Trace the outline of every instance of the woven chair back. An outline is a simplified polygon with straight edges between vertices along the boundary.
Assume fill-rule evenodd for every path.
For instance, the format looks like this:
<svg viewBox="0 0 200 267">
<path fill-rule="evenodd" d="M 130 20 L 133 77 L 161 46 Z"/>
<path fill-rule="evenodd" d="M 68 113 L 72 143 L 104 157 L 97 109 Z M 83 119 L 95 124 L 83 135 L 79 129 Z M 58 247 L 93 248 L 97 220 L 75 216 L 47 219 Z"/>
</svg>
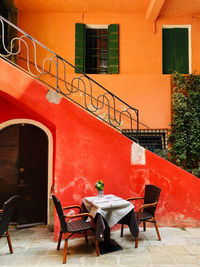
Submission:
<svg viewBox="0 0 200 267">
<path fill-rule="evenodd" d="M 52 195 L 52 198 L 57 212 L 59 219 L 62 232 L 65 233 L 67 232 L 67 224 L 65 219 L 65 215 L 64 215 L 60 200 L 54 195 Z"/>
<path fill-rule="evenodd" d="M 144 200 L 144 204 L 146 204 L 158 202 L 161 190 L 162 189 L 154 185 L 149 184 L 151 185 L 145 185 L 145 191 Z M 149 207 L 151 208 L 146 208 L 143 210 L 149 213 L 153 216 L 155 215 L 156 207 Z"/>
<path fill-rule="evenodd" d="M 4 201 L 3 210 L 0 220 L 0 237 L 2 237 L 4 235 L 8 228 L 10 221 L 11 220 L 18 203 L 19 199 L 19 197 L 20 196 L 16 195 L 10 198 L 5 202 Z"/>
</svg>

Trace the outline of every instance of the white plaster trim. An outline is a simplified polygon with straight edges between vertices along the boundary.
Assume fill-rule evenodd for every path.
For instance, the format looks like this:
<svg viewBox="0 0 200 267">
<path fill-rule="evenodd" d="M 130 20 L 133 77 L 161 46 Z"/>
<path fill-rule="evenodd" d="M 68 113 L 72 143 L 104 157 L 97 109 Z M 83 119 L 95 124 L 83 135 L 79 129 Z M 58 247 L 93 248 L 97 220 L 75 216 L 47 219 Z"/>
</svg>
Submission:
<svg viewBox="0 0 200 267">
<path fill-rule="evenodd" d="M 52 185 L 53 179 L 52 180 L 53 172 L 53 138 L 52 134 L 48 128 L 41 123 L 37 121 L 29 119 L 25 119 L 21 118 L 23 119 L 16 119 L 5 121 L 7 122 L 0 123 L 0 131 L 5 128 L 12 125 L 21 124 L 23 123 L 28 124 L 34 125 L 41 129 L 47 134 L 48 140 L 48 184 L 47 201 L 47 222 L 49 226 L 49 206 L 50 190 Z"/>
<path fill-rule="evenodd" d="M 89 29 L 108 29 L 108 25 L 92 25 L 86 24 L 86 28 Z"/>
<path fill-rule="evenodd" d="M 162 25 L 162 28 L 165 29 L 170 28 L 168 29 L 173 28 L 187 28 L 188 30 L 188 46 L 189 52 L 188 50 L 189 56 L 189 74 L 193 73 L 192 72 L 192 57 L 191 42 L 191 25 Z"/>
</svg>

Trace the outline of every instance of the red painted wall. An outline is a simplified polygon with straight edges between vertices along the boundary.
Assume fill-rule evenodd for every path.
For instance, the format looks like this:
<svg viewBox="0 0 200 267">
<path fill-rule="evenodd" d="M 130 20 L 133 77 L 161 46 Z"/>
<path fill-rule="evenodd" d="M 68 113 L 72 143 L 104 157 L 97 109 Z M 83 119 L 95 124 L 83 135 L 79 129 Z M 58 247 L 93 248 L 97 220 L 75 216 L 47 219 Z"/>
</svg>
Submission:
<svg viewBox="0 0 200 267">
<path fill-rule="evenodd" d="M 26 74 L 9 64 L 4 60 L 0 60 L 0 90 L 13 97 L 9 100 L 10 104 L 0 101 L 0 118 L 1 122 L 12 117 L 22 116 L 21 110 L 15 111 L 18 107 L 13 105 L 11 99 L 15 99 L 25 113 L 47 125 L 53 125 L 51 131 L 55 127 L 54 141 L 55 165 L 54 174 L 55 192 L 61 200 L 63 205 L 74 204 L 74 203 L 81 204 L 82 198 L 88 196 L 96 194 L 94 184 L 97 179 L 103 179 L 105 183 L 105 193 L 112 193 L 125 198 L 128 197 L 142 194 L 146 183 L 151 183 L 161 187 L 162 189 L 157 215 L 160 226 L 200 226 L 200 200 L 199 196 L 200 186 L 200 180 L 154 154 L 146 150 L 146 156 L 147 164 L 143 166 L 134 166 L 130 165 L 131 148 L 131 141 L 105 124 L 76 106 L 68 100 L 62 99 L 60 105 L 50 104 L 46 99 L 47 88 L 43 85 Z M 59 223 L 57 218 L 55 218 L 55 236 L 57 237 L 59 229 Z M 9 105 L 11 105 L 11 109 L 7 110 Z"/>
</svg>

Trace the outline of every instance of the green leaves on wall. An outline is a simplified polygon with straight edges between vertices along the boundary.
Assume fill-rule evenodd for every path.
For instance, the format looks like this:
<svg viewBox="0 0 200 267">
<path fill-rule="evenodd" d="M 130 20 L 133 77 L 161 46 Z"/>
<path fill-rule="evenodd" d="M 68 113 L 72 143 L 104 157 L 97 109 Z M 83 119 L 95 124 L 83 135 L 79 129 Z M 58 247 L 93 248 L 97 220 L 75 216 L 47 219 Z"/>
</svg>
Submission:
<svg viewBox="0 0 200 267">
<path fill-rule="evenodd" d="M 188 76 L 180 75 L 182 74 L 175 73 L 172 77 L 172 108 L 173 116 L 172 114 L 171 133 L 169 139 L 170 147 L 171 161 L 177 165 L 192 173 L 194 175 L 200 178 L 200 75 L 192 74 Z"/>
</svg>

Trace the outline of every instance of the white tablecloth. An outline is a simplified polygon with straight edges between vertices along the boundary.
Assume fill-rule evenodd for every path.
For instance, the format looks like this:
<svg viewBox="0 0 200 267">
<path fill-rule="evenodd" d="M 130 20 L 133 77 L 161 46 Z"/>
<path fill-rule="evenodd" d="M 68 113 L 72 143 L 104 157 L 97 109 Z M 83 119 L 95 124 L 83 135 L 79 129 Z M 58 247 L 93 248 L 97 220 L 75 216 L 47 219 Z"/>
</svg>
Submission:
<svg viewBox="0 0 200 267">
<path fill-rule="evenodd" d="M 107 195 L 101 196 L 86 197 L 82 200 L 85 206 L 89 213 L 93 215 L 94 218 L 96 214 L 97 213 L 98 213 L 102 215 L 110 227 L 114 226 L 115 224 L 127 214 L 134 208 L 133 204 L 123 199 L 111 194 Z"/>
</svg>

